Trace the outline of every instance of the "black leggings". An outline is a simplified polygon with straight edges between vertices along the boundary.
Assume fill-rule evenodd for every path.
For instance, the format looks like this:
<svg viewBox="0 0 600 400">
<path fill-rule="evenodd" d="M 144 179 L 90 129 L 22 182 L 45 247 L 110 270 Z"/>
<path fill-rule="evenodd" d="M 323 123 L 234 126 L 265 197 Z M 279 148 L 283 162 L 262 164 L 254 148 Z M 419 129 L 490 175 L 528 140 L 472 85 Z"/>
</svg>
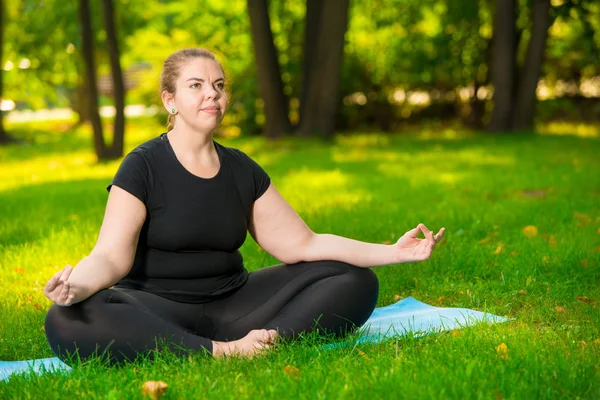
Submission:
<svg viewBox="0 0 600 400">
<path fill-rule="evenodd" d="M 165 347 L 157 346 L 157 339 L 172 352 L 182 355 L 193 349 L 212 353 L 212 341 L 230 341 L 240 339 L 254 329 L 276 329 L 282 338 L 292 338 L 302 332 L 311 332 L 316 328 L 321 332 L 341 336 L 364 324 L 374 310 L 378 296 L 378 281 L 374 271 L 335 261 L 318 261 L 270 267 L 251 272 L 247 282 L 239 289 L 225 298 L 202 304 L 181 303 L 139 290 L 114 288 L 102 290 L 85 300 L 69 307 L 52 306 L 46 315 L 45 330 L 48 341 L 54 353 L 67 363 L 71 354 L 83 359 L 100 354 L 107 355 L 113 364 L 134 359 L 140 354 L 150 354 Z"/>
</svg>

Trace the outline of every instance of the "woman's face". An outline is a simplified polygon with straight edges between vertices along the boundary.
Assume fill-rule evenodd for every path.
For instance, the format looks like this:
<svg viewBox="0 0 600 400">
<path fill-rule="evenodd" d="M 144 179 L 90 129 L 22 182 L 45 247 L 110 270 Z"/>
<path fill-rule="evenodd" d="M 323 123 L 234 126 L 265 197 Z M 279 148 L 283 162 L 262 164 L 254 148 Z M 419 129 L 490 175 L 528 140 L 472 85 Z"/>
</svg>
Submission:
<svg viewBox="0 0 600 400">
<path fill-rule="evenodd" d="M 176 83 L 176 95 L 170 99 L 174 107 L 178 113 L 176 121 L 181 120 L 193 129 L 200 131 L 211 132 L 221 123 L 227 107 L 227 95 L 225 91 L 225 82 L 222 69 L 218 63 L 209 59 L 195 58 L 183 65 Z"/>
</svg>

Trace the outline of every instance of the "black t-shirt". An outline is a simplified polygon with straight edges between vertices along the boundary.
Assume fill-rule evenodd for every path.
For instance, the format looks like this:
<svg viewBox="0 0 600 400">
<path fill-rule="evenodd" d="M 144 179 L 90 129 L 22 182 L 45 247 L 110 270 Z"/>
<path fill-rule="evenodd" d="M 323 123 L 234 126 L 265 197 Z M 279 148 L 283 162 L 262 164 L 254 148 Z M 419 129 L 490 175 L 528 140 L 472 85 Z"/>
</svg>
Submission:
<svg viewBox="0 0 600 400">
<path fill-rule="evenodd" d="M 145 290 L 173 300 L 194 303 L 207 302 L 239 288 L 246 282 L 248 274 L 238 249 L 245 241 L 252 204 L 266 191 L 270 183 L 270 178 L 262 168 L 242 151 L 214 143 L 220 162 L 220 169 L 213 178 L 206 179 L 191 174 L 178 160 L 165 133 L 133 149 L 123 160 L 108 190 L 115 185 L 134 195 L 146 205 L 147 215 L 140 234 L 132 269 L 116 286 Z"/>
</svg>

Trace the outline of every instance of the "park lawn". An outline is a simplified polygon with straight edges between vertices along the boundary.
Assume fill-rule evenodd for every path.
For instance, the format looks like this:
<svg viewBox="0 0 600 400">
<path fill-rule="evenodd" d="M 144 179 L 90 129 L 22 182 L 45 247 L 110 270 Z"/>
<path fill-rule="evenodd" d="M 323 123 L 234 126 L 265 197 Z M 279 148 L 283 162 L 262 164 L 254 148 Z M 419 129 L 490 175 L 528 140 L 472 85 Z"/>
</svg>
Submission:
<svg viewBox="0 0 600 400">
<path fill-rule="evenodd" d="M 213 360 L 197 355 L 179 359 L 165 353 L 153 362 L 143 361 L 113 369 L 96 362 L 75 366 L 71 374 L 19 375 L 0 385 L 0 398 L 142 398 L 141 387 L 147 380 L 161 380 L 170 385 L 163 399 L 228 398 L 516 398 L 600 398 L 600 145 L 597 137 L 553 136 L 528 134 L 488 136 L 442 130 L 390 136 L 378 134 L 338 135 L 332 143 L 287 139 L 270 143 L 259 137 L 217 140 L 247 152 L 263 166 L 284 196 L 313 229 L 377 243 L 392 242 L 420 222 L 435 230 L 445 226 L 448 233 L 427 262 L 375 268 L 381 288 L 378 307 L 409 295 L 435 306 L 472 308 L 515 319 L 497 326 L 483 324 L 451 332 L 331 350 L 312 336 L 252 359 Z M 87 255 L 95 243 L 107 196 L 106 188 L 120 162 L 97 163 L 91 149 L 91 135 L 86 128 L 70 129 L 64 122 L 13 126 L 18 136 L 36 141 L 0 148 L 0 361 L 53 357 L 43 332 L 44 315 L 51 303 L 41 294 L 44 283 L 58 269 Z M 150 120 L 129 122 L 127 149 L 159 134 L 162 128 Z M 277 263 L 249 238 L 241 249 L 249 271 Z"/>
</svg>

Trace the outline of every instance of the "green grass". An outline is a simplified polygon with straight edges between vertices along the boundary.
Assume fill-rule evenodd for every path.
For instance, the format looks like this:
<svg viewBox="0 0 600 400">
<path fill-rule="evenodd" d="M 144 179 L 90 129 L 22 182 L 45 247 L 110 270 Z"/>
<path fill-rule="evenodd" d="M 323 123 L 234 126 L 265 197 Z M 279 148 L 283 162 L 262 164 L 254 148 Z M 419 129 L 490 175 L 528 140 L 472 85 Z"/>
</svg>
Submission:
<svg viewBox="0 0 600 400">
<path fill-rule="evenodd" d="M 18 375 L 0 385 L 0 398 L 141 398 L 141 385 L 148 380 L 161 380 L 170 385 L 163 399 L 194 398 L 469 398 L 600 398 L 600 144 L 597 137 L 525 135 L 488 136 L 442 131 L 398 136 L 363 134 L 338 136 L 333 143 L 288 139 L 270 143 L 261 138 L 241 138 L 221 142 L 245 150 L 268 171 L 279 190 L 313 229 L 372 242 L 393 241 L 420 222 L 437 229 L 445 225 L 448 233 L 427 262 L 375 268 L 381 289 L 378 306 L 390 305 L 396 296 L 411 296 L 437 306 L 474 308 L 516 319 L 512 322 L 490 326 L 480 325 L 454 332 L 325 351 L 320 341 L 310 337 L 251 360 L 212 360 L 197 356 L 179 359 L 165 353 L 153 362 L 145 361 L 110 369 L 96 362 L 76 366 L 70 374 Z M 52 357 L 42 329 L 44 316 L 51 303 L 42 295 L 43 285 L 52 274 L 67 263 L 75 263 L 92 250 L 103 215 L 108 184 L 120 162 L 95 163 L 88 129 L 69 130 L 61 124 L 13 126 L 16 133 L 30 142 L 0 149 L 0 361 Z M 161 128 L 148 121 L 129 122 L 127 150 L 161 132 Z M 242 248 L 249 271 L 277 263 L 263 253 L 250 238 Z M 508 357 L 501 357 L 496 350 L 502 342 L 508 347 Z M 538 234 L 529 238 L 522 229 L 534 225 Z"/>
</svg>

